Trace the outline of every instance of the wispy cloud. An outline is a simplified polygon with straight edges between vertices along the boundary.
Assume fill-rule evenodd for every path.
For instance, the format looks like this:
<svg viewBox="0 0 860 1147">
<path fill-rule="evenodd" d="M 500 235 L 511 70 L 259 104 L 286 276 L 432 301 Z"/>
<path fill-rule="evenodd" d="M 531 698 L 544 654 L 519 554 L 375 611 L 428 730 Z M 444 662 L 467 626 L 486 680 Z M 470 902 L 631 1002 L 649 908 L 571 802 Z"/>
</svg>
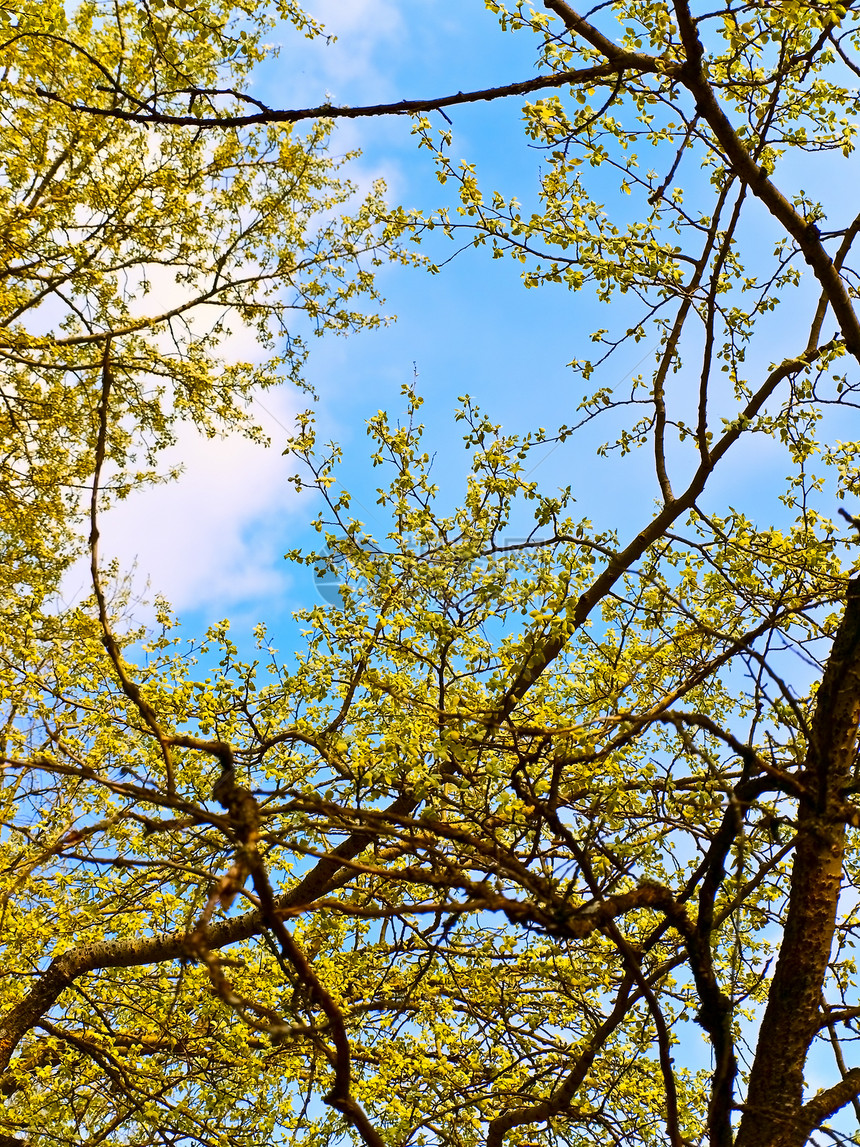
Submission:
<svg viewBox="0 0 860 1147">
<path fill-rule="evenodd" d="M 163 455 L 164 468 L 181 464 L 184 472 L 176 481 L 134 492 L 104 515 L 100 523 L 102 564 L 116 558 L 123 573 L 134 570 L 132 580 L 135 596 L 151 603 L 155 594 L 162 594 L 179 611 L 200 611 L 213 618 L 238 605 L 250 608 L 285 591 L 288 574 L 282 556 L 288 544 L 288 522 L 296 513 L 298 497 L 287 479 L 293 469 L 276 444 L 287 436 L 282 428 L 291 425 L 296 408 L 295 395 L 285 391 L 265 395 L 265 410 L 255 409 L 255 415 L 274 440 L 269 450 L 238 435 L 208 439 L 189 426 L 179 432 L 177 444 Z M 89 594 L 87 565 L 82 562 L 65 579 L 62 596 L 69 602 Z M 144 621 L 150 610 L 138 606 L 134 614 Z"/>
<path fill-rule="evenodd" d="M 245 613 L 284 597 L 290 576 L 282 556 L 289 544 L 289 524 L 303 530 L 308 516 L 288 478 L 294 469 L 276 445 L 268 450 L 237 435 L 209 440 L 188 426 L 179 429 L 177 444 L 160 460 L 163 471 L 180 464 L 184 471 L 178 481 L 134 492 L 104 516 L 100 524 L 102 563 L 116 558 L 124 574 L 133 569 L 134 593 L 150 602 L 160 593 L 180 612 L 199 611 L 211 618 L 238 611 Z M 263 67 L 255 78 L 255 93 L 277 106 L 320 101 L 329 96 L 336 102 L 354 103 L 396 98 L 398 88 L 390 60 L 405 37 L 404 17 L 394 0 L 314 0 L 307 6 L 338 40 L 312 43 L 285 32 L 281 55 Z M 275 443 L 284 440 L 303 399 L 289 388 L 265 393 L 253 414 Z M 396 196 L 400 172 L 396 162 L 378 155 L 350 166 L 348 173 L 362 195 L 375 178 L 384 177 Z M 177 302 L 183 291 L 168 274 L 152 268 L 150 294 L 134 305 L 142 313 Z M 219 349 L 227 360 L 259 361 L 261 350 L 250 332 L 239 328 Z M 80 563 L 65 580 L 62 593 L 67 601 L 89 594 L 87 563 Z M 335 150 L 340 153 L 365 143 L 362 127 L 345 123 L 337 129 Z M 152 614 L 139 606 L 134 612 L 142 621 Z"/>
<path fill-rule="evenodd" d="M 392 83 L 391 51 L 404 37 L 405 29 L 402 15 L 392 0 L 316 0 L 306 6 L 311 15 L 322 22 L 332 38 L 329 42 L 298 40 L 292 30 L 285 30 L 281 46 L 281 54 L 272 69 L 266 68 L 257 77 L 257 83 L 280 102 L 317 103 L 321 94 L 328 92 L 336 102 L 356 102 L 384 95 Z"/>
<path fill-rule="evenodd" d="M 324 77 L 336 96 L 343 90 L 344 98 L 357 82 L 364 93 L 377 92 L 389 86 L 392 74 L 389 57 L 387 68 L 385 57 L 396 44 L 404 38 L 405 28 L 401 10 L 390 0 L 316 0 L 312 11 L 326 26 L 327 30 L 338 38 L 320 57 Z"/>
</svg>

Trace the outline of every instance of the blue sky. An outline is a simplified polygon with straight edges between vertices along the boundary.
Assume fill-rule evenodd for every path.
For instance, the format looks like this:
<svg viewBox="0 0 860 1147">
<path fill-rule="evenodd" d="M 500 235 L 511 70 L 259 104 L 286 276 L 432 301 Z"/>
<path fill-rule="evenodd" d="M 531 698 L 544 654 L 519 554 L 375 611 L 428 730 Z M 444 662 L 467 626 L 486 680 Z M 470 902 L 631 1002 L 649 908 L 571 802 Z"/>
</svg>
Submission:
<svg viewBox="0 0 860 1147">
<path fill-rule="evenodd" d="M 322 439 L 337 439 L 346 451 L 341 480 L 355 495 L 354 512 L 375 526 L 373 485 L 380 475 L 369 468 L 365 422 L 380 407 L 396 418 L 405 407 L 400 388 L 414 378 L 426 401 L 427 449 L 435 455 L 444 498 L 456 500 L 464 464 L 453 416 L 459 394 L 467 393 L 510 433 L 574 422 L 585 385 L 565 364 L 592 351 L 588 336 L 597 327 L 624 326 L 638 314 L 622 295 L 602 306 L 587 289 L 574 294 L 559 286 L 524 290 L 518 264 L 470 250 L 456 258 L 437 275 L 397 266 L 383 268 L 378 279 L 394 324 L 348 338 L 312 339 L 307 377 L 320 396 L 316 414 Z M 267 452 L 239 439 L 207 442 L 186 431 L 171 461 L 182 460 L 187 472 L 177 485 L 135 495 L 108 517 L 103 530 L 105 551 L 137 565 L 137 585 L 168 596 L 192 632 L 226 615 L 241 633 L 263 618 L 291 633 L 290 611 L 316 602 L 311 572 L 287 567 L 281 557 L 287 548 L 316 542 L 306 525 L 318 508 L 309 497 L 298 498 L 286 479 L 297 467 L 279 447 L 305 398 L 284 388 L 264 395 L 256 412 L 274 444 Z M 306 6 L 339 38 L 333 43 L 310 43 L 287 28 L 274 34 L 281 54 L 261 68 L 253 93 L 275 107 L 317 105 L 329 95 L 334 103 L 365 104 L 495 85 L 535 74 L 536 40 L 527 33 L 505 34 L 480 0 L 452 4 L 437 0 L 316 0 Z M 646 522 L 658 494 L 649 449 L 598 461 L 594 448 L 613 435 L 609 418 L 585 435 L 545 454 L 534 475 L 546 490 L 571 483 L 577 498 L 575 513 L 619 530 L 622 538 Z M 381 175 L 388 184 L 390 201 L 430 210 L 452 200 L 454 189 L 439 187 L 427 152 L 419 153 L 407 118 L 339 122 L 332 145 L 336 151 L 363 149 L 349 174 L 362 188 Z M 536 191 L 541 155 L 527 146 L 522 130 L 521 99 L 452 108 L 453 156 L 476 162 L 483 185 L 527 201 Z M 757 441 L 714 478 L 712 504 L 756 508 L 758 491 L 788 472 L 779 449 Z M 656 338 L 624 347 L 600 383 L 621 383 L 639 368 L 647 371 Z M 777 232 L 760 207 L 745 238 L 750 250 L 770 248 Z M 784 306 L 773 320 L 774 357 L 781 358 L 792 309 Z M 590 176 L 600 195 L 616 198 L 618 175 L 600 171 Z M 820 164 L 780 175 L 813 192 Z M 439 236 L 427 252 L 444 259 L 452 246 Z M 765 511 L 774 515 L 777 491 L 772 489 Z"/>
<path fill-rule="evenodd" d="M 418 389 L 425 395 L 429 448 L 446 456 L 439 473 L 458 473 L 459 433 L 452 422 L 458 396 L 467 392 L 509 429 L 556 424 L 572 418 L 571 398 L 580 396 L 565 365 L 575 353 L 578 332 L 598 325 L 596 306 L 583 294 L 574 299 L 564 291 L 525 292 L 515 265 L 469 251 L 437 275 L 396 266 L 381 269 L 378 281 L 386 298 L 384 312 L 398 319 L 387 327 L 348 338 L 312 339 L 307 376 L 321 398 L 315 411 L 322 438 L 336 438 L 345 448 L 343 480 L 365 506 L 374 506 L 367 471 L 366 419 L 381 407 L 397 416 L 404 403 L 399 390 L 418 373 Z M 136 495 L 108 517 L 103 533 L 106 552 L 116 552 L 125 566 L 137 558 L 137 585 L 165 592 L 192 629 L 229 613 L 241 625 L 265 617 L 285 619 L 291 609 L 314 601 L 311 574 L 284 568 L 283 550 L 312 538 L 304 527 L 316 510 L 307 499 L 298 499 L 285 479 L 297 466 L 277 448 L 305 398 L 287 389 L 263 396 L 257 412 L 274 445 L 267 454 L 239 440 L 207 442 L 188 431 L 173 456 L 187 467 L 180 484 Z M 334 44 L 312 43 L 285 29 L 279 57 L 262 68 L 254 92 L 274 106 L 318 104 L 329 94 L 334 102 L 365 103 L 500 83 L 534 73 L 532 37 L 504 35 L 481 2 L 452 6 L 431 0 L 351 0 L 307 5 L 338 38 Z M 431 209 L 445 201 L 428 155 L 418 154 L 409 119 L 341 122 L 333 138 L 334 151 L 363 150 L 348 174 L 363 188 L 381 175 L 388 184 L 390 201 Z M 457 155 L 478 159 L 490 180 L 535 186 L 537 169 L 521 135 L 519 102 L 510 100 L 452 112 Z M 190 526 L 195 531 L 195 547 L 181 544 Z"/>
</svg>

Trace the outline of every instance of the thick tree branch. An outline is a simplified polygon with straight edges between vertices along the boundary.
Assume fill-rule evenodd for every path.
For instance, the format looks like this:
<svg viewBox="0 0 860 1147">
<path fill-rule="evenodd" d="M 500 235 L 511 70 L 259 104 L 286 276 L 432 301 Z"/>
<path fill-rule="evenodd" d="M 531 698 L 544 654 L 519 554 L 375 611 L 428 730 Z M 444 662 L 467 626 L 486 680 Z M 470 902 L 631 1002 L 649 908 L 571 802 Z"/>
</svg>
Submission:
<svg viewBox="0 0 860 1147">
<path fill-rule="evenodd" d="M 587 68 L 567 70 L 549 75 L 543 75 L 494 87 L 444 96 L 353 107 L 326 104 L 301 109 L 279 109 L 264 107 L 258 101 L 234 92 L 229 93 L 261 107 L 259 111 L 245 115 L 215 115 L 206 117 L 189 114 L 178 115 L 154 110 L 125 110 L 120 108 L 81 104 L 67 100 L 55 92 L 36 89 L 41 97 L 78 112 L 136 123 L 223 129 L 273 123 L 291 123 L 319 119 L 352 119 L 399 115 L 409 116 L 467 104 L 529 94 L 536 91 L 573 85 L 601 83 L 615 80 L 622 71 L 658 72 L 657 58 L 646 55 L 616 50 L 609 62 Z M 197 89 L 176 93 L 192 96 L 203 92 Z M 137 101 L 142 109 L 147 105 Z"/>
<path fill-rule="evenodd" d="M 488 1128 L 485 1147 L 501 1147 L 506 1134 L 515 1127 L 545 1123 L 553 1116 L 567 1112 L 576 1093 L 586 1077 L 599 1051 L 627 1014 L 630 1004 L 630 992 L 633 986 L 633 978 L 628 973 L 621 985 L 612 1011 L 594 1033 L 561 1083 L 547 1099 L 530 1105 L 517 1107 L 492 1120 Z"/>
<path fill-rule="evenodd" d="M 701 462 L 686 490 L 674 500 L 665 504 L 658 514 L 626 547 L 611 558 L 603 571 L 580 596 L 573 612 L 574 629 L 583 625 L 593 610 L 635 561 L 670 528 L 680 515 L 691 509 L 704 489 L 714 469 L 762 409 L 782 381 L 804 370 L 836 345 L 835 340 L 823 346 L 806 351 L 795 359 L 786 359 L 773 370 L 711 450 L 707 460 Z M 570 633 L 557 633 L 545 638 L 530 653 L 499 704 L 497 721 L 501 721 L 511 713 L 517 704 L 568 643 Z"/>
<path fill-rule="evenodd" d="M 544 7 L 556 14 L 563 22 L 568 30 L 583 39 L 612 62 L 626 58 L 629 54 L 602 34 L 598 29 L 581 16 L 564 0 L 544 0 Z"/>
<path fill-rule="evenodd" d="M 352 1093 L 351 1050 L 342 1012 L 316 973 L 311 963 L 284 923 L 283 910 L 276 902 L 265 865 L 258 849 L 260 813 L 256 800 L 249 790 L 236 784 L 231 755 L 222 757 L 223 770 L 213 794 L 222 806 L 229 810 L 238 840 L 235 863 L 221 887 L 232 894 L 242 882 L 245 874 L 250 873 L 259 902 L 261 920 L 277 940 L 282 954 L 308 993 L 308 998 L 325 1016 L 331 1035 L 333 1052 L 327 1050 L 334 1070 L 334 1084 L 324 1101 L 334 1108 L 358 1131 L 367 1147 L 385 1147 L 385 1143 Z M 208 923 L 205 913 L 202 924 L 194 932 L 208 950 Z"/>
<path fill-rule="evenodd" d="M 807 795 L 799 800 L 797 838 L 783 938 L 762 1022 L 736 1147 L 802 1147 L 811 1124 L 802 1111 L 803 1069 L 810 1044 L 821 1025 L 820 1003 L 833 939 L 842 874 L 846 829 L 842 812 L 843 792 L 853 772 L 860 717 L 860 578 L 848 584 L 846 606 L 817 695 L 806 760 L 801 774 Z M 823 1118 L 850 1100 L 857 1077 L 853 1073 L 832 1091 L 834 1099 L 808 1105 Z"/>
<path fill-rule="evenodd" d="M 833 1086 L 819 1093 L 801 1109 L 800 1119 L 804 1132 L 804 1136 L 807 1136 L 827 1119 L 860 1095 L 860 1068 L 853 1068 L 848 1070 L 842 1080 Z"/>
<path fill-rule="evenodd" d="M 860 323 L 839 270 L 825 249 L 816 225 L 799 214 L 774 184 L 743 143 L 719 104 L 703 69 L 704 49 L 686 0 L 673 0 L 681 38 L 688 60 L 677 74 L 679 79 L 695 98 L 697 114 L 709 125 L 735 174 L 748 186 L 795 241 L 819 282 L 836 318 L 848 349 L 860 362 Z"/>
<path fill-rule="evenodd" d="M 31 990 L 0 1019 L 0 1074 L 6 1070 L 20 1040 L 49 1010 L 69 986 L 83 974 L 101 968 L 138 966 L 185 958 L 188 954 L 188 934 L 184 929 L 176 932 L 133 937 L 80 946 L 56 957 Z M 312 905 L 315 900 L 352 878 L 352 872 L 343 868 L 344 863 L 358 855 L 367 845 L 371 837 L 370 831 L 356 831 L 326 858 L 322 860 L 291 890 L 273 901 L 277 912 L 295 911 Z M 209 927 L 206 938 L 209 948 L 217 950 L 259 934 L 265 925 L 260 912 L 254 910 Z M 404 796 L 394 801 L 387 811 L 393 816 L 406 815 L 415 808 L 416 801 Z"/>
</svg>

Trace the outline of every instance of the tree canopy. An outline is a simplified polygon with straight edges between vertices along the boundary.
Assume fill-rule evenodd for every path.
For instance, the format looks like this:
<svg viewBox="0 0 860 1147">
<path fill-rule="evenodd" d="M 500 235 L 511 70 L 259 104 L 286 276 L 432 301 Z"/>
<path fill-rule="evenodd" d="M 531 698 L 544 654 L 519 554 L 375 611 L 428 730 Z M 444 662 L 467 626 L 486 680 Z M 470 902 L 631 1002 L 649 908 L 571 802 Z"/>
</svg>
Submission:
<svg viewBox="0 0 860 1147">
<path fill-rule="evenodd" d="M 535 37 L 536 74 L 497 87 L 361 108 L 270 109 L 248 91 L 270 27 L 253 4 L 144 3 L 3 11 L 0 529 L 3 533 L 0 1047 L 2 1144 L 332 1145 L 784 1147 L 856 1142 L 860 1129 L 857 984 L 860 673 L 856 413 L 860 347 L 853 248 L 860 222 L 843 189 L 854 162 L 860 30 L 851 4 L 758 1 L 723 6 L 615 1 L 584 15 L 563 0 L 488 6 L 506 34 Z M 158 457 L 180 421 L 259 434 L 245 407 L 255 388 L 302 376 L 293 312 L 335 333 L 378 322 L 372 272 L 382 259 L 433 263 L 443 237 L 519 263 L 525 287 L 593 292 L 607 305 L 605 329 L 578 333 L 573 368 L 587 390 L 562 427 L 504 429 L 466 395 L 457 411 L 469 472 L 455 505 L 439 494 L 420 423 L 421 395 L 405 387 L 406 420 L 381 411 L 367 422 L 388 532 L 372 534 L 335 481 L 340 450 L 318 443 L 309 412 L 286 447 L 320 504 L 318 549 L 287 556 L 336 580 L 338 600 L 302 611 L 303 648 L 285 657 L 261 620 L 254 661 L 242 656 L 226 622 L 189 642 L 166 602 L 151 632 L 123 622 L 123 597 L 99 562 L 99 517 L 110 502 L 160 475 Z M 425 212 L 386 204 L 381 186 L 360 201 L 326 147 L 338 117 L 413 115 L 412 129 L 449 201 Z M 654 503 L 631 532 L 594 527 L 584 491 L 545 490 L 529 476 L 536 450 L 583 440 L 602 419 L 611 435 L 594 460 L 594 485 L 631 450 L 649 451 Z M 456 104 L 525 96 L 524 127 L 541 160 L 535 203 L 489 187 L 432 114 Z M 745 507 L 725 503 L 714 480 L 761 443 L 781 452 L 786 478 Z M 83 605 L 61 609 L 52 596 L 70 559 L 88 548 L 94 593 Z M 627 388 L 611 385 L 611 364 L 644 338 L 657 346 Z M 259 335 L 260 362 L 229 362 L 222 344 L 231 322 Z M 324 31 L 291 2 L 270 13 L 310 38 Z M 821 191 L 791 191 L 799 160 Z"/>
</svg>

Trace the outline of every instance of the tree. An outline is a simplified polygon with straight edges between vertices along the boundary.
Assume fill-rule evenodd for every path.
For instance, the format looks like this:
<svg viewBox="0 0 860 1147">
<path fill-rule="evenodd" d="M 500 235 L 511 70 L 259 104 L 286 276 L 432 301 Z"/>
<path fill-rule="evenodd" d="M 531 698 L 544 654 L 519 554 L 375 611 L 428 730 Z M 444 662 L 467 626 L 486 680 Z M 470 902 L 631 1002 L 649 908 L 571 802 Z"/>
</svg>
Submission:
<svg viewBox="0 0 860 1147">
<path fill-rule="evenodd" d="M 2 338 L 3 420 L 2 517 L 6 550 L 1 583 L 10 594 L 26 584 L 40 602 L 74 552 L 69 525 L 87 508 L 79 493 L 91 480 L 102 369 L 108 362 L 114 381 L 107 454 L 114 468 L 103 492 L 122 498 L 133 485 L 154 478 L 154 461 L 179 419 L 190 420 L 208 435 L 236 425 L 259 437 L 245 404 L 252 393 L 287 378 L 299 382 L 306 348 L 294 318 L 301 311 L 310 319 L 309 330 L 342 332 L 380 320 L 355 308 L 359 296 L 373 293 L 373 265 L 387 255 L 378 220 L 382 186 L 340 217 L 336 212 L 356 195 L 325 146 L 331 125 L 318 122 L 302 138 L 287 125 L 223 132 L 217 140 L 166 127 L 143 127 L 91 118 L 48 102 L 38 91 L 59 84 L 76 99 L 105 85 L 98 55 L 111 59 L 126 82 L 167 87 L 179 66 L 186 82 L 212 84 L 227 61 L 239 80 L 261 56 L 265 22 L 239 38 L 242 13 L 233 6 L 208 6 L 205 30 L 176 14 L 168 33 L 132 5 L 119 5 L 110 20 L 86 4 L 68 21 L 61 5 L 37 4 L 2 14 L 4 80 L 0 206 L 3 222 Z M 225 361 L 221 345 L 231 329 L 257 337 L 266 353 L 266 364 Z M 243 45 L 243 58 L 234 59 L 236 42 Z"/>
<path fill-rule="evenodd" d="M 225 623 L 189 649 L 165 604 L 156 634 L 123 633 L 104 591 L 96 544 L 106 459 L 124 460 L 149 424 L 131 401 L 115 290 L 92 291 L 111 315 L 62 426 L 89 492 L 93 601 L 58 617 L 32 605 L 4 648 L 4 1014 L 0 1025 L 6 1136 L 40 1143 L 311 1144 L 652 1144 L 772 1147 L 855 1141 L 860 1121 L 856 976 L 860 581 L 855 573 L 856 518 L 844 529 L 826 513 L 835 496 L 858 494 L 857 444 L 834 439 L 831 412 L 855 411 L 859 343 L 851 253 L 860 218 L 779 188 L 791 154 L 813 155 L 831 177 L 833 155 L 853 155 L 857 31 L 850 5 L 756 3 L 697 14 L 683 1 L 602 7 L 586 18 L 561 0 L 541 7 L 488 5 L 514 34 L 537 34 L 539 76 L 498 89 L 388 107 L 273 111 L 191 69 L 204 19 L 195 9 L 135 16 L 138 39 L 114 65 L 98 20 L 63 34 L 75 66 L 9 98 L 65 110 L 88 132 L 115 131 L 121 155 L 128 123 L 147 124 L 202 160 L 241 130 L 344 115 L 419 112 L 414 130 L 460 201 L 432 216 L 375 205 L 358 217 L 387 244 L 440 231 L 521 261 L 527 287 L 558 282 L 642 307 L 633 322 L 595 335 L 604 357 L 575 366 L 598 384 L 572 427 L 507 435 L 466 398 L 457 413 L 472 466 L 458 507 L 440 505 L 411 390 L 407 423 L 372 418 L 373 462 L 391 470 L 378 495 L 392 518 L 388 537 L 371 537 L 332 485 L 339 452 L 317 448 L 309 415 L 290 446 L 322 501 L 320 552 L 291 556 L 340 579 L 339 605 L 306 610 L 306 650 L 285 663 L 259 627 L 260 660 L 243 662 Z M 572 516 L 570 490 L 546 494 L 527 478 L 532 450 L 631 410 L 601 466 L 643 444 L 652 449 L 658 506 L 625 538 Z M 544 150 L 539 206 L 532 211 L 481 184 L 421 112 L 546 87 L 565 92 L 526 105 L 526 131 Z M 767 525 L 718 502 L 711 479 L 756 438 L 781 443 L 791 470 Z M 651 370 L 624 395 L 605 385 L 605 361 L 655 330 L 660 339 Z M 590 169 L 618 171 L 618 199 L 601 202 Z M 43 556 L 11 515 L 3 525 L 22 554 Z M 75 89 L 78 66 L 103 75 L 99 98 Z M 45 518 L 75 546 L 69 518 L 45 502 Z M 772 256 L 753 237 L 766 223 L 781 230 Z M 509 543 L 510 524 L 529 514 L 528 539 Z M 158 418 L 186 414 L 165 398 Z M 89 284 L 83 259 L 68 280 Z M 44 444 L 61 430 L 38 423 Z M 55 336 L 43 354 L 67 353 Z"/>
</svg>

